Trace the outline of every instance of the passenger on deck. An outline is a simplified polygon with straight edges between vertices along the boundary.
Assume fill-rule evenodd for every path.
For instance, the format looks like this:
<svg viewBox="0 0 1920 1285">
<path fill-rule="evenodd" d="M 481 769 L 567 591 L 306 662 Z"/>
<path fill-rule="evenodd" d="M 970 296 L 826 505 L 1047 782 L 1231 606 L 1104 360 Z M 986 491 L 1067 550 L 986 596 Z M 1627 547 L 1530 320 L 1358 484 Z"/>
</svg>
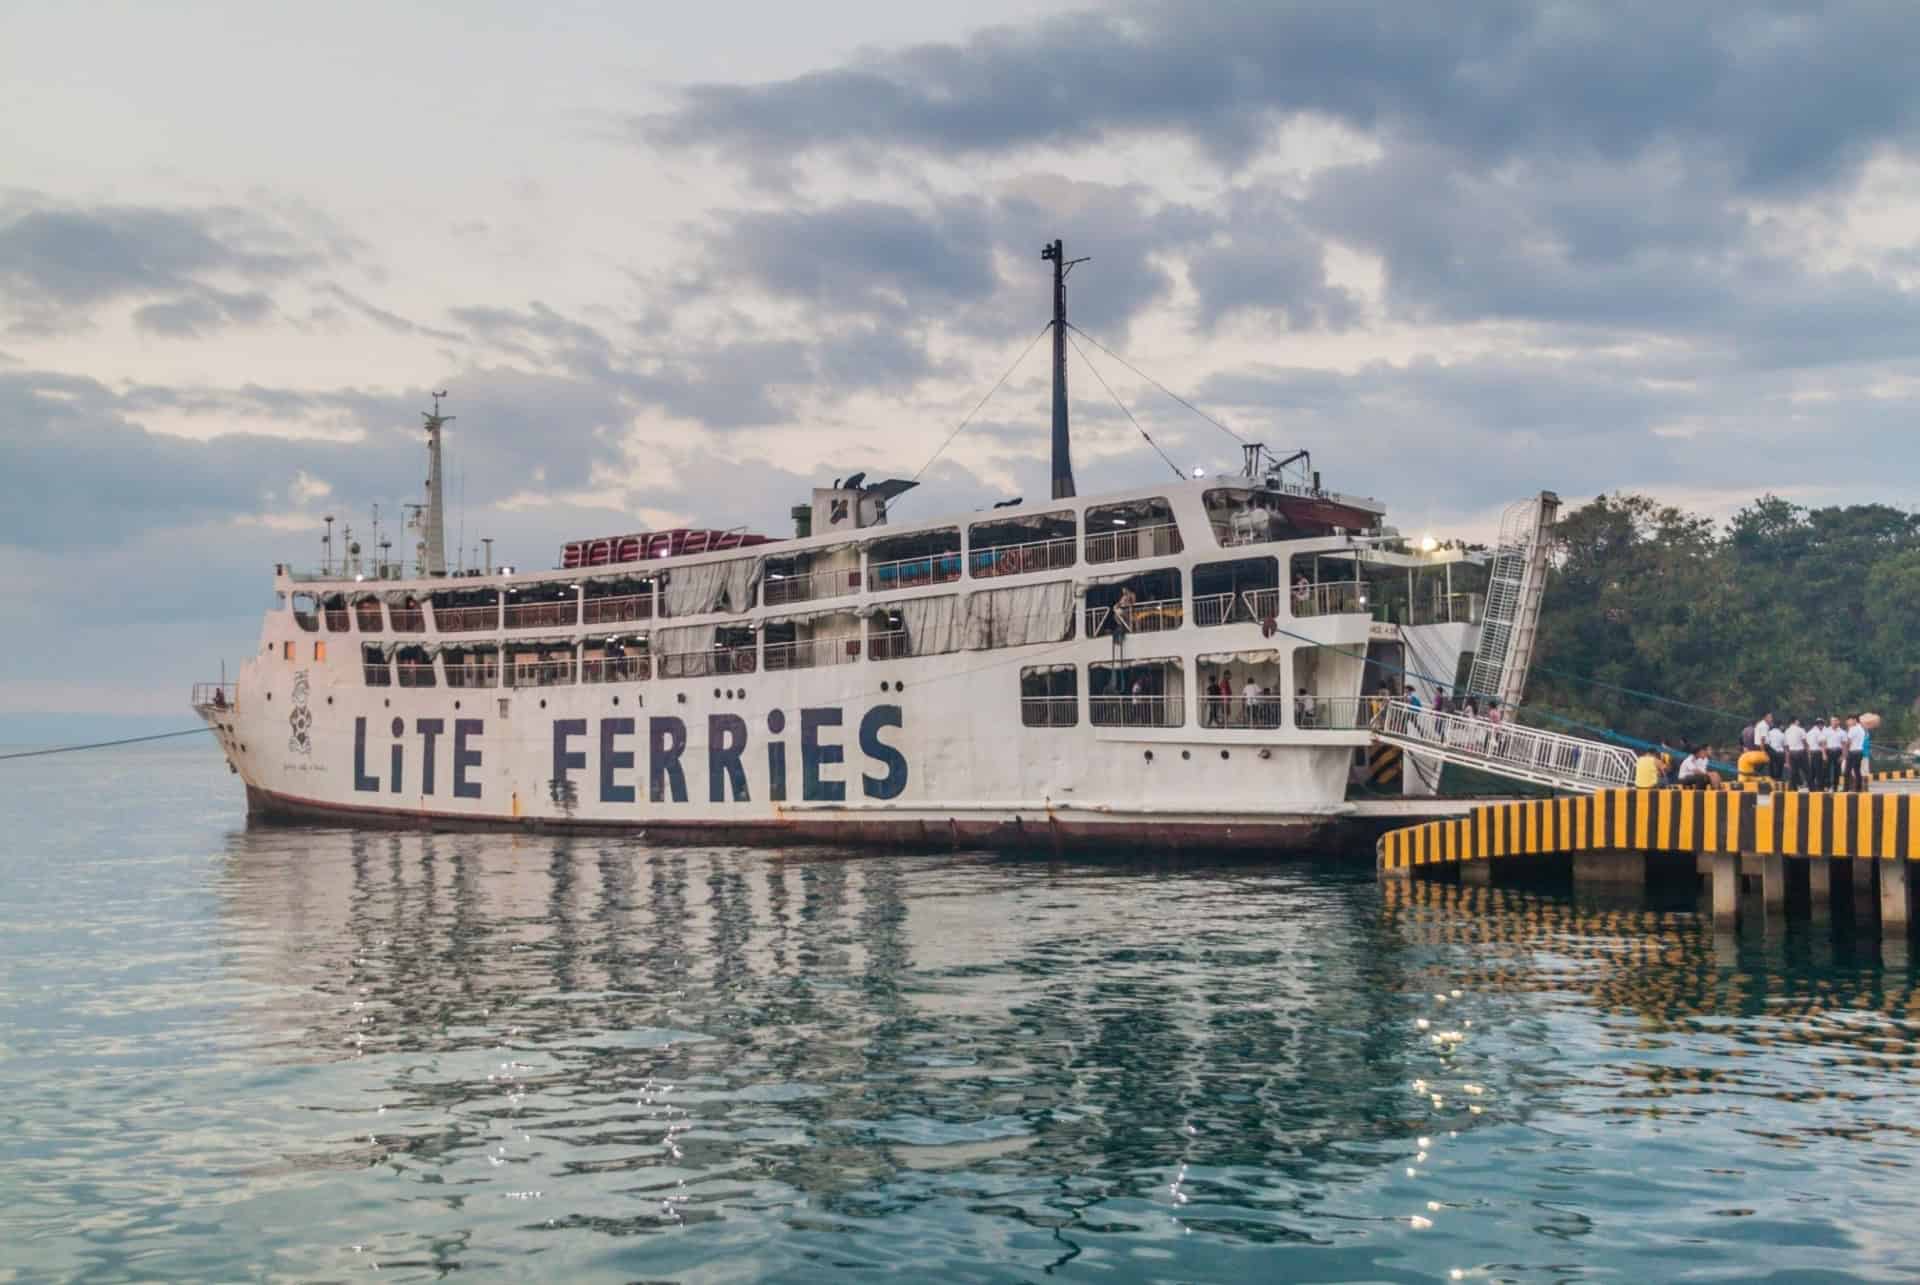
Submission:
<svg viewBox="0 0 1920 1285">
<path fill-rule="evenodd" d="M 1295 721 L 1298 726 L 1309 727 L 1314 725 L 1314 701 L 1306 688 L 1302 687 L 1298 691 L 1295 708 Z"/>
</svg>

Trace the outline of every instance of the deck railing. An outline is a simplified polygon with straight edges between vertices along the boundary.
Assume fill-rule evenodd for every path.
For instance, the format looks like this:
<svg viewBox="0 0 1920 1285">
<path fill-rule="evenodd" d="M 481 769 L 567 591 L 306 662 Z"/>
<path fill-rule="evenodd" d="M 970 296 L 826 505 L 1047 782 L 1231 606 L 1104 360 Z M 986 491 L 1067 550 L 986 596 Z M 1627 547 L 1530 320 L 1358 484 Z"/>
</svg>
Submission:
<svg viewBox="0 0 1920 1285">
<path fill-rule="evenodd" d="M 988 578 L 1067 568 L 1074 566 L 1076 541 L 1072 535 L 1046 540 L 974 549 L 969 552 L 969 572 L 973 578 Z"/>
<path fill-rule="evenodd" d="M 860 572 L 856 565 L 797 574 L 767 577 L 762 586 L 764 604 L 768 607 L 844 596 L 858 593 L 860 588 Z"/>
<path fill-rule="evenodd" d="M 1085 628 L 1088 637 L 1097 637 L 1107 632 L 1148 633 L 1163 632 L 1180 627 L 1184 618 L 1184 609 L 1180 598 L 1136 602 L 1124 608 L 1117 605 L 1086 608 Z"/>
<path fill-rule="evenodd" d="M 349 632 L 351 628 L 350 614 L 347 608 L 327 608 L 324 612 L 325 625 L 328 632 L 339 633 Z"/>
<path fill-rule="evenodd" d="M 496 662 L 452 662 L 443 660 L 446 685 L 450 688 L 492 688 L 498 685 L 499 667 Z"/>
<path fill-rule="evenodd" d="M 659 676 L 663 678 L 677 678 L 716 675 L 754 673 L 757 667 L 755 652 L 751 647 L 735 648 L 712 648 L 683 652 L 661 652 L 656 657 Z"/>
<path fill-rule="evenodd" d="M 1086 561 L 1091 564 L 1179 554 L 1184 548 L 1177 523 L 1164 522 L 1140 526 L 1120 528 L 1099 534 L 1089 533 L 1086 538 Z"/>
<path fill-rule="evenodd" d="M 651 678 L 652 660 L 648 655 L 587 659 L 582 662 L 581 679 L 582 683 L 604 683 L 642 681 Z"/>
<path fill-rule="evenodd" d="M 587 625 L 620 623 L 653 619 L 654 601 L 651 593 L 586 599 L 584 604 L 583 623 Z"/>
<path fill-rule="evenodd" d="M 420 633 L 425 631 L 425 614 L 422 608 L 390 607 L 389 614 L 393 630 L 397 633 Z"/>
<path fill-rule="evenodd" d="M 904 630 L 872 632 L 868 638 L 868 653 L 871 660 L 880 661 L 906 658 L 912 655 L 908 633 Z"/>
<path fill-rule="evenodd" d="M 437 682 L 434 663 L 399 663 L 395 666 L 399 687 L 422 688 L 435 687 Z"/>
<path fill-rule="evenodd" d="M 765 667 L 768 672 L 811 668 L 857 662 L 860 656 L 861 640 L 856 636 L 835 637 L 782 642 L 765 644 Z"/>
<path fill-rule="evenodd" d="M 1203 696 L 1201 702 L 1202 726 L 1212 728 L 1240 728 L 1277 729 L 1284 725 L 1284 704 L 1278 696 L 1263 694 L 1250 700 L 1242 695 L 1225 697 Z"/>
<path fill-rule="evenodd" d="M 1184 725 L 1184 699 L 1180 696 L 1102 696 L 1089 698 L 1090 722 L 1096 726 L 1140 727 L 1178 727 Z"/>
<path fill-rule="evenodd" d="M 499 625 L 499 607 L 495 605 L 460 607 L 435 607 L 432 611 L 437 632 L 446 633 L 494 631 Z"/>
<path fill-rule="evenodd" d="M 384 631 L 384 620 L 381 606 L 376 602 L 368 601 L 356 605 L 354 611 L 359 632 L 370 634 L 377 634 Z"/>
<path fill-rule="evenodd" d="M 363 661 L 363 684 L 369 687 L 388 687 L 392 685 L 392 675 L 390 665 L 385 662 L 371 662 Z"/>
<path fill-rule="evenodd" d="M 522 661 L 511 663 L 505 670 L 505 686 L 512 688 L 543 687 L 561 685 L 569 685 L 575 682 L 575 662 L 570 658 L 561 660 L 537 661 Z"/>
<path fill-rule="evenodd" d="M 1030 727 L 1076 727 L 1078 720 L 1078 698 L 1073 696 L 1057 697 L 1022 697 L 1021 708 L 1023 725 Z"/>
<path fill-rule="evenodd" d="M 577 599 L 557 602 L 511 603 L 505 607 L 504 624 L 506 629 L 543 628 L 563 628 L 575 626 L 579 620 L 579 605 Z"/>
<path fill-rule="evenodd" d="M 1291 614 L 1297 618 L 1309 618 L 1334 614 L 1362 613 L 1366 611 L 1366 585 L 1359 580 L 1302 584 L 1289 587 L 1285 592 Z M 1270 615 L 1276 615 L 1280 590 L 1262 590 L 1248 598 L 1248 607 L 1255 612 L 1255 619 L 1264 620 Z"/>
<path fill-rule="evenodd" d="M 1232 592 L 1196 596 L 1193 601 L 1194 611 L 1194 621 L 1197 626 L 1216 626 L 1251 619 L 1242 608 L 1241 597 Z"/>
<path fill-rule="evenodd" d="M 1552 783 L 1563 788 L 1580 791 L 1628 787 L 1634 779 L 1635 756 L 1631 750 L 1530 727 L 1413 707 L 1399 700 L 1384 704 L 1372 726 L 1381 736 L 1427 745 L 1454 760 L 1485 766 L 1486 770 Z"/>
<path fill-rule="evenodd" d="M 871 563 L 868 569 L 868 586 L 870 591 L 902 589 L 957 581 L 961 575 L 961 560 L 959 552 L 941 554 Z"/>
<path fill-rule="evenodd" d="M 1406 624 L 1413 625 L 1448 623 L 1479 624 L 1484 606 L 1484 596 L 1479 593 L 1462 592 L 1443 596 L 1437 600 L 1415 600 L 1409 606 Z"/>
</svg>

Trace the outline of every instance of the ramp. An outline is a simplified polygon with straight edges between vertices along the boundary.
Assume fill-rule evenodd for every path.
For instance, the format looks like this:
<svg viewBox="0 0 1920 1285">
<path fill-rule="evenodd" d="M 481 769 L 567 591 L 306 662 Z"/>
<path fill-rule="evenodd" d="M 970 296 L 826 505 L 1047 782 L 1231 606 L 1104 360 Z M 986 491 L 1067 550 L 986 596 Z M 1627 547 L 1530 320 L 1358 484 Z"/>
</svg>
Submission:
<svg viewBox="0 0 1920 1285">
<path fill-rule="evenodd" d="M 1413 752 L 1513 779 L 1576 793 L 1627 787 L 1633 784 L 1636 755 L 1630 750 L 1564 734 L 1414 707 L 1400 700 L 1384 703 L 1371 727 L 1375 740 Z"/>
<path fill-rule="evenodd" d="M 1496 553 L 1489 568 L 1489 581 L 1480 637 L 1465 692 L 1483 705 L 1495 699 L 1504 707 L 1518 706 L 1524 692 L 1546 579 L 1550 531 L 1558 513 L 1559 497 L 1545 490 L 1536 497 L 1510 506 L 1503 514 Z"/>
</svg>

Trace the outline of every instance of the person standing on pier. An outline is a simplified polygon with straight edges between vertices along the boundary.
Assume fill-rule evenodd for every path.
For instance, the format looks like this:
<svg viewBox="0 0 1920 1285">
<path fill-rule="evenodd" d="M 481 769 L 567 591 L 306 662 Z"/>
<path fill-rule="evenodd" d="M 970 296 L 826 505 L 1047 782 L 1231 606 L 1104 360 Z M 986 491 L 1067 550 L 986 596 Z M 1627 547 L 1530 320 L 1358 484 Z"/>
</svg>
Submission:
<svg viewBox="0 0 1920 1285">
<path fill-rule="evenodd" d="M 1830 720 L 1827 730 L 1827 742 L 1829 759 L 1830 789 L 1835 792 L 1844 792 L 1846 779 L 1846 763 L 1848 748 L 1848 735 L 1840 717 L 1834 716 Z"/>
<path fill-rule="evenodd" d="M 1856 717 L 1851 716 L 1847 719 L 1846 790 L 1850 792 L 1862 792 L 1864 788 L 1861 766 L 1865 758 L 1868 741 L 1867 729 L 1861 725 Z"/>
<path fill-rule="evenodd" d="M 1794 716 L 1782 738 L 1787 755 L 1788 781 L 1789 788 L 1806 789 L 1810 782 L 1808 738 L 1799 718 Z"/>
<path fill-rule="evenodd" d="M 1777 783 L 1783 783 L 1786 779 L 1786 753 L 1785 734 L 1782 728 L 1772 724 L 1769 718 L 1770 725 L 1766 740 L 1766 747 L 1769 755 L 1770 775 Z"/>
</svg>

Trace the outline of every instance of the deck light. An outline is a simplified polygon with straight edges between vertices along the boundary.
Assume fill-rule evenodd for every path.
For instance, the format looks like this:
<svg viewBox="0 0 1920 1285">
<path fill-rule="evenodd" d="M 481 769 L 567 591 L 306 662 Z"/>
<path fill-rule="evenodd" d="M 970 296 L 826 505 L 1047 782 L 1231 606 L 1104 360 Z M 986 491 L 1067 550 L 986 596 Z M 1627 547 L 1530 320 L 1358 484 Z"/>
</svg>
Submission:
<svg viewBox="0 0 1920 1285">
<path fill-rule="evenodd" d="M 1424 536 L 1421 541 L 1419 546 L 1422 552 L 1431 554 L 1439 548 L 1437 540 L 1429 534 Z"/>
</svg>

